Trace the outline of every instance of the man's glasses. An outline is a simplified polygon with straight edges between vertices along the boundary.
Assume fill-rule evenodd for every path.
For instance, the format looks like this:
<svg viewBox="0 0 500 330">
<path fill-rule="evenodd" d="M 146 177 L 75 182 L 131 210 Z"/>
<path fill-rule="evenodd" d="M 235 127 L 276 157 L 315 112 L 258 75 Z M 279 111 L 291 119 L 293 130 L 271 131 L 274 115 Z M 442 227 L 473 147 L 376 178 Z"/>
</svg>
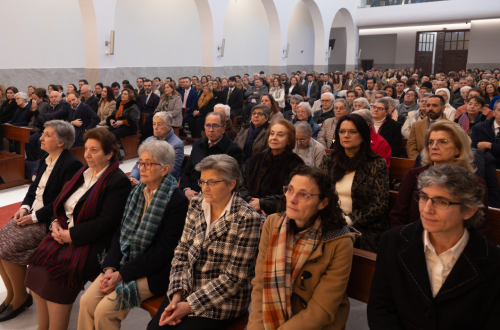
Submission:
<svg viewBox="0 0 500 330">
<path fill-rule="evenodd" d="M 206 124 L 204 125 L 206 129 L 211 129 L 216 130 L 220 128 L 221 127 L 223 126 L 215 124 L 214 125 L 208 124 Z"/>
</svg>

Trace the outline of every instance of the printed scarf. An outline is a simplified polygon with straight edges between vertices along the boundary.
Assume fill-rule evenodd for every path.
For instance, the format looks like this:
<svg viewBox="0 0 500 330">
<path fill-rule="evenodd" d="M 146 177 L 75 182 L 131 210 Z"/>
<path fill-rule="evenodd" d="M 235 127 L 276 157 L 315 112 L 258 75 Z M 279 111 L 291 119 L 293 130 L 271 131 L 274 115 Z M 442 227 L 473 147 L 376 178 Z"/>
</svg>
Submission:
<svg viewBox="0 0 500 330">
<path fill-rule="evenodd" d="M 318 218 L 312 226 L 298 233 L 294 233 L 290 223 L 290 219 L 283 215 L 274 229 L 271 236 L 268 250 L 264 264 L 263 285 L 263 323 L 266 330 L 276 330 L 292 317 L 291 302 L 291 297 L 293 288 L 293 284 L 300 271 L 311 254 L 316 248 L 322 237 L 321 220 Z"/>
<path fill-rule="evenodd" d="M 83 270 L 88 254 L 90 245 L 75 247 L 71 242 L 62 262 L 57 262 L 57 258 L 58 252 L 63 245 L 54 240 L 51 234 L 48 234 L 42 241 L 30 257 L 29 264 L 45 266 L 46 272 L 51 279 L 61 278 L 63 286 L 82 290 L 87 279 L 84 279 Z M 97 205 L 100 196 L 110 178 L 119 169 L 119 161 L 115 160 L 106 170 L 92 188 L 78 215 L 74 219 L 74 226 L 95 218 L 98 212 Z M 54 213 L 56 219 L 63 229 L 68 229 L 67 219 L 65 215 L 58 214 L 58 210 L 64 203 L 72 190 L 89 166 L 85 166 L 69 181 L 65 184 L 61 192 L 54 202 Z"/>
<path fill-rule="evenodd" d="M 467 112 L 460 117 L 458 123 L 465 131 L 468 135 L 470 135 L 471 127 L 475 124 L 481 122 L 482 116 L 481 112 L 479 112 L 479 113 L 475 120 L 471 120 L 469 117 Z"/>
<path fill-rule="evenodd" d="M 162 179 L 160 186 L 157 189 L 149 206 L 142 217 L 145 203 L 145 199 L 143 191 L 146 186 L 144 183 L 139 183 L 132 191 L 128 198 L 123 215 L 120 236 L 120 248 L 123 255 L 120 265 L 121 266 L 143 255 L 149 247 L 162 221 L 165 210 L 171 198 L 172 194 L 177 187 L 177 182 L 170 173 Z M 136 280 L 125 283 L 123 280 L 116 285 L 117 305 L 116 310 L 121 310 L 130 309 L 140 306 L 141 301 Z"/>
</svg>

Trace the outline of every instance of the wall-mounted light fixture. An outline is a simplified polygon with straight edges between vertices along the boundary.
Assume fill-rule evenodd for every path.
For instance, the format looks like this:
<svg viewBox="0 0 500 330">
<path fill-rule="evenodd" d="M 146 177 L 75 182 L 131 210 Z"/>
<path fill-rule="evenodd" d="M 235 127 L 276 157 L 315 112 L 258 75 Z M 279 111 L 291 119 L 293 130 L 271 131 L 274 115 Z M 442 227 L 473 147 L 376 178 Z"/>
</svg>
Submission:
<svg viewBox="0 0 500 330">
<path fill-rule="evenodd" d="M 288 58 L 289 50 L 290 46 L 290 42 L 289 44 L 288 42 L 287 47 L 285 50 L 284 48 L 282 52 L 283 54 L 283 58 Z"/>
<path fill-rule="evenodd" d="M 108 46 L 109 44 L 110 48 L 109 53 L 110 55 L 114 55 L 114 47 L 115 31 L 113 30 L 111 30 L 110 39 L 110 41 L 105 41 L 105 45 Z M 106 55 L 108 55 L 108 52 L 106 52 Z"/>
<path fill-rule="evenodd" d="M 221 52 L 218 55 L 218 57 L 223 57 L 224 55 L 225 43 L 225 39 L 222 39 L 222 46 L 218 46 L 217 50 Z"/>
</svg>

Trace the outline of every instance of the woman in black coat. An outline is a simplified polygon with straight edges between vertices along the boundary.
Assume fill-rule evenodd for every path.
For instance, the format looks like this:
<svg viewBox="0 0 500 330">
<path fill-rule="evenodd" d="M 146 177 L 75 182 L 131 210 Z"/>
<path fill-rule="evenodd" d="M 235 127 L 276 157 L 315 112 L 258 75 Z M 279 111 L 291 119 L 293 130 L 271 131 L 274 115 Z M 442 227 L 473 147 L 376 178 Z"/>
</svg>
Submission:
<svg viewBox="0 0 500 330">
<path fill-rule="evenodd" d="M 282 119 L 271 122 L 268 127 L 266 135 L 268 142 L 269 149 L 248 159 L 242 168 L 244 183 L 240 188 L 241 197 L 248 203 L 258 212 L 265 215 L 276 213 L 277 205 L 283 193 L 283 188 L 290 173 L 298 166 L 304 164 L 303 159 L 293 152 L 295 145 L 295 127 L 288 120 Z"/>
<path fill-rule="evenodd" d="M 78 325 L 78 329 L 119 329 L 121 321 L 126 317 L 131 309 L 139 306 L 141 302 L 154 295 L 164 295 L 168 290 L 171 265 L 175 249 L 182 235 L 189 202 L 183 192 L 178 188 L 176 179 L 169 173 L 175 164 L 175 153 L 173 147 L 164 141 L 149 140 L 139 146 L 141 183 L 134 188 L 129 197 L 120 228 L 116 231 L 111 247 L 107 253 L 101 266 L 102 272 L 87 290 L 81 299 Z"/>
<path fill-rule="evenodd" d="M 0 109 L 0 124 L 5 123 L 9 121 L 13 118 L 14 114 L 18 108 L 18 106 L 15 100 L 15 94 L 17 94 L 19 90 L 15 87 L 8 87 L 6 90 L 6 100 L 1 104 Z"/>
<path fill-rule="evenodd" d="M 197 138 L 202 138 L 201 132 L 204 131 L 205 118 L 207 114 L 214 111 L 214 106 L 217 104 L 216 97 L 220 97 L 221 91 L 214 91 L 211 84 L 208 83 L 203 86 L 203 92 L 198 99 L 197 105 L 194 107 L 193 116 L 188 120 L 188 124 L 192 137 Z M 214 84 L 218 83 L 214 80 Z"/>
<path fill-rule="evenodd" d="M 414 196 L 419 202 L 421 220 L 401 227 L 395 228 L 383 234 L 380 242 L 367 312 L 369 325 L 371 330 L 382 329 L 498 329 L 500 322 L 500 283 L 498 276 L 500 269 L 500 249 L 485 238 L 476 228 L 483 212 L 481 208 L 485 189 L 474 175 L 461 166 L 448 164 L 432 167 L 421 174 L 418 180 L 419 190 Z"/>
<path fill-rule="evenodd" d="M 136 101 L 135 92 L 132 90 L 127 88 L 122 91 L 121 98 L 121 102 L 117 104 L 117 109 L 105 120 L 108 126 L 108 130 L 115 135 L 117 140 L 124 137 L 137 134 L 139 123 L 141 113 Z"/>
<path fill-rule="evenodd" d="M 101 269 L 99 261 L 103 254 L 110 249 L 112 239 L 120 223 L 127 198 L 131 189 L 131 184 L 128 178 L 119 167 L 119 163 L 116 157 L 119 149 L 116 139 L 106 128 L 95 128 L 86 132 L 84 136 L 86 150 L 85 156 L 88 166 L 82 168 L 65 185 L 55 201 L 50 234 L 45 237 L 30 258 L 25 284 L 29 288 L 38 308 L 38 322 L 40 328 L 48 328 L 49 324 L 55 328 L 67 329 L 72 305 L 87 281 L 98 275 Z M 55 319 L 49 315 L 58 315 Z"/>
</svg>

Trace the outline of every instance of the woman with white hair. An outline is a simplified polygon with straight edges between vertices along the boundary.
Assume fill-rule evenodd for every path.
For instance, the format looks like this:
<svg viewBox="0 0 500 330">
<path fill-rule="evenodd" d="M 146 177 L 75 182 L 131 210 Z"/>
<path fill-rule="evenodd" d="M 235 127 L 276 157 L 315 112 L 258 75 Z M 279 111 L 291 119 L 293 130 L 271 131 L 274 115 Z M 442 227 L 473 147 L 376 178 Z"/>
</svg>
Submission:
<svg viewBox="0 0 500 330">
<path fill-rule="evenodd" d="M 294 124 L 298 122 L 298 121 L 302 121 L 306 122 L 311 126 L 312 132 L 312 137 L 316 140 L 321 129 L 319 125 L 314 122 L 312 114 L 312 110 L 310 104 L 307 102 L 301 102 L 297 107 L 297 116 L 292 120 L 292 124 Z"/>
<path fill-rule="evenodd" d="M 371 108 L 367 99 L 363 97 L 359 97 L 361 98 L 356 98 L 353 102 L 354 109 L 353 111 L 364 109 L 370 110 L 369 109 Z"/>
<path fill-rule="evenodd" d="M 237 135 L 237 132 L 233 125 L 233 124 L 230 118 L 230 111 L 231 109 L 229 105 L 226 105 L 219 103 L 214 106 L 214 112 L 222 113 L 226 116 L 227 120 L 226 118 L 225 132 L 232 141 L 234 141 Z"/>
<path fill-rule="evenodd" d="M 318 142 L 320 142 L 325 149 L 331 149 L 333 144 L 334 140 L 335 131 L 338 120 L 343 116 L 349 114 L 349 105 L 347 99 L 337 98 L 333 104 L 334 117 L 328 119 L 324 121 L 321 129 L 318 135 Z"/>
<path fill-rule="evenodd" d="M 311 127 L 307 122 L 300 121 L 295 124 L 296 136 L 296 144 L 293 152 L 302 158 L 305 164 L 312 167 L 319 167 L 325 153 L 325 149 L 322 144 L 312 138 L 312 131 Z"/>
</svg>

